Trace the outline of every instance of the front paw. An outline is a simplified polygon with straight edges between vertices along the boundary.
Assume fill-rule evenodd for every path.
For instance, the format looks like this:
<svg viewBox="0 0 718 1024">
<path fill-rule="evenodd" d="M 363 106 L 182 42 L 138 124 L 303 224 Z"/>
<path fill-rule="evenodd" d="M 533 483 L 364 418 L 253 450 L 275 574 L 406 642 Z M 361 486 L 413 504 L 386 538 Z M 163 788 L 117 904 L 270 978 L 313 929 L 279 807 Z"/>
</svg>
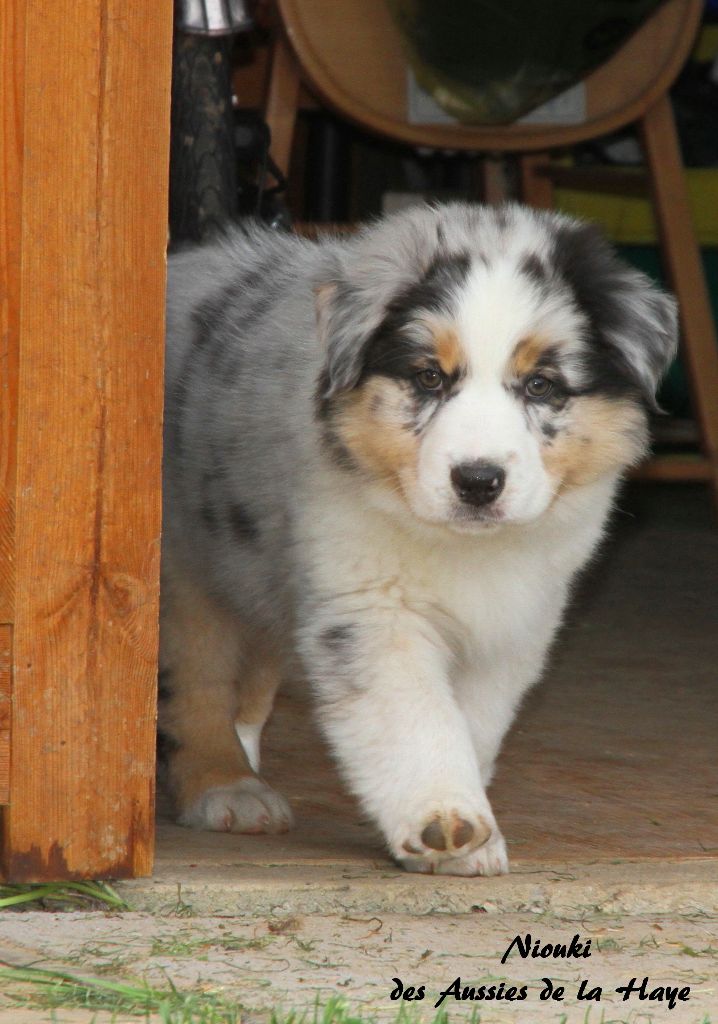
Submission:
<svg viewBox="0 0 718 1024">
<path fill-rule="evenodd" d="M 490 813 L 480 813 L 458 801 L 438 807 L 415 817 L 413 821 L 400 824 L 393 832 L 390 842 L 392 854 L 407 870 L 415 872 L 466 875 L 494 875 L 508 872 L 508 863 L 504 841 Z"/>
<path fill-rule="evenodd" d="M 500 831 L 495 825 L 490 837 L 483 846 L 462 857 L 454 858 L 442 861 L 434 869 L 436 873 L 463 876 L 480 876 L 487 877 L 505 874 L 509 873 L 509 863 L 505 841 Z"/>
</svg>

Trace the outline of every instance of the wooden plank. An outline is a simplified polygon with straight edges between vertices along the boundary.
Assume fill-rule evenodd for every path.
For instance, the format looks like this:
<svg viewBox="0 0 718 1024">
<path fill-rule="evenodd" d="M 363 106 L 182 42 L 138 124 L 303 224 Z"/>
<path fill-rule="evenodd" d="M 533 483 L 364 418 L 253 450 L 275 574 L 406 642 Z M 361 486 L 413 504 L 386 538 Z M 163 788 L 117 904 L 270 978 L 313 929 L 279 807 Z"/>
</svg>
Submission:
<svg viewBox="0 0 718 1024">
<path fill-rule="evenodd" d="M 12 634 L 11 627 L 3 625 L 0 629 L 0 805 L 9 803 L 9 776 L 11 713 L 11 644 Z"/>
<path fill-rule="evenodd" d="M 706 482 L 712 480 L 712 469 L 708 460 L 699 456 L 673 454 L 655 456 L 634 469 L 630 475 L 635 479 L 646 481 L 683 482 Z"/>
<path fill-rule="evenodd" d="M 16 589 L 13 641 L 13 720 L 10 805 L 3 815 L 2 867 L 5 877 L 17 881 L 94 876 L 126 877 L 150 872 L 152 862 L 159 531 L 163 310 L 172 0 L 137 6 L 120 0 L 10 0 L 26 11 L 23 199 L 17 466 Z"/>
<path fill-rule="evenodd" d="M 14 506 L 17 408 L 18 328 L 19 304 L 21 204 L 24 87 L 22 53 L 24 34 L 24 9 L 22 5 L 7 3 L 0 6 L 0 159 L 1 163 L 0 212 L 0 623 L 11 621 L 13 616 L 14 586 Z"/>
<path fill-rule="evenodd" d="M 536 175 L 547 178 L 558 188 L 625 196 L 635 198 L 646 198 L 649 194 L 649 185 L 647 175 L 643 169 L 634 170 L 615 167 L 589 166 L 567 166 L 559 164 L 550 164 L 545 159 L 542 166 L 536 169 Z"/>
</svg>

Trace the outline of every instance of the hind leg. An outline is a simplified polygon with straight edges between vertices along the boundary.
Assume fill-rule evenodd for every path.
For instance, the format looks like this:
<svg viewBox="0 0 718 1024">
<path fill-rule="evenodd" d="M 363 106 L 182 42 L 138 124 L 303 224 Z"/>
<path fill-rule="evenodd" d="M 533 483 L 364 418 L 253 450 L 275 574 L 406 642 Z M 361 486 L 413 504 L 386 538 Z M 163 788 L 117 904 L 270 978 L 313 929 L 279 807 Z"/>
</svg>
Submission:
<svg viewBox="0 0 718 1024">
<path fill-rule="evenodd" d="M 259 735 L 271 709 L 278 676 L 255 650 L 250 651 L 248 638 L 235 616 L 220 607 L 189 579 L 165 568 L 163 575 L 161 630 L 161 662 L 164 686 L 160 702 L 160 730 L 167 742 L 167 775 L 180 823 L 194 828 L 250 833 L 287 831 L 291 824 L 291 812 L 285 799 L 258 777 Z"/>
<path fill-rule="evenodd" d="M 282 665 L 267 639 L 254 633 L 251 639 L 247 637 L 243 652 L 237 705 L 234 722 L 235 731 L 252 770 L 258 774 L 260 767 L 260 741 L 263 728 L 272 710 L 276 693 L 281 679 Z"/>
</svg>

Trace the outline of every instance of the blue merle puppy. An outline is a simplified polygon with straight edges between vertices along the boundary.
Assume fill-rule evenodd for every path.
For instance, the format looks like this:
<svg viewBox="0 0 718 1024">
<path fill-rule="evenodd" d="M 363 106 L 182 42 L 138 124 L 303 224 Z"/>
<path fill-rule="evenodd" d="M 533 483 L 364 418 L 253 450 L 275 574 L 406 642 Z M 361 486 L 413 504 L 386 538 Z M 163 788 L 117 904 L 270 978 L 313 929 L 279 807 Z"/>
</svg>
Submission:
<svg viewBox="0 0 718 1024">
<path fill-rule="evenodd" d="M 290 806 L 260 775 L 260 736 L 281 677 L 300 666 L 315 696 L 318 716 L 344 777 L 382 832 L 391 855 L 409 870 L 488 876 L 508 870 L 506 847 L 486 793 L 499 749 L 522 696 L 539 677 L 575 576 L 601 538 L 619 478 L 646 451 L 646 411 L 676 347 L 676 304 L 639 273 L 625 266 L 593 228 L 558 214 L 458 204 L 414 209 L 378 222 L 346 240 L 310 241 L 253 227 L 173 258 L 169 267 L 162 654 L 167 690 L 161 703 L 161 728 L 171 740 L 168 769 L 179 821 L 196 828 L 245 832 L 281 832 L 291 825 Z"/>
</svg>

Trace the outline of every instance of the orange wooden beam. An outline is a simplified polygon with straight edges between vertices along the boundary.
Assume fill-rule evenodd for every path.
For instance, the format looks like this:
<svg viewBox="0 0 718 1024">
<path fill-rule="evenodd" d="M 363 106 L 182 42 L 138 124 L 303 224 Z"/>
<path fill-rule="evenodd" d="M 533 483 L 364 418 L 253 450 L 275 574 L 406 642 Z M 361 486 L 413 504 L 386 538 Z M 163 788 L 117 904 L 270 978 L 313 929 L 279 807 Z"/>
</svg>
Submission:
<svg viewBox="0 0 718 1024">
<path fill-rule="evenodd" d="M 3 877 L 16 881 L 147 874 L 151 869 L 153 848 L 164 287 L 172 0 L 136 5 L 117 0 L 7 0 L 4 17 L 25 29 L 15 40 L 14 81 L 24 83 L 17 112 L 23 145 L 20 209 L 13 205 L 10 249 L 20 255 L 11 304 L 16 312 L 8 344 L 18 353 L 14 557 L 16 587 L 12 610 L 12 723 L 8 804 L 3 810 L 1 864 Z M 11 97 L 2 100 L 6 122 Z"/>
</svg>

